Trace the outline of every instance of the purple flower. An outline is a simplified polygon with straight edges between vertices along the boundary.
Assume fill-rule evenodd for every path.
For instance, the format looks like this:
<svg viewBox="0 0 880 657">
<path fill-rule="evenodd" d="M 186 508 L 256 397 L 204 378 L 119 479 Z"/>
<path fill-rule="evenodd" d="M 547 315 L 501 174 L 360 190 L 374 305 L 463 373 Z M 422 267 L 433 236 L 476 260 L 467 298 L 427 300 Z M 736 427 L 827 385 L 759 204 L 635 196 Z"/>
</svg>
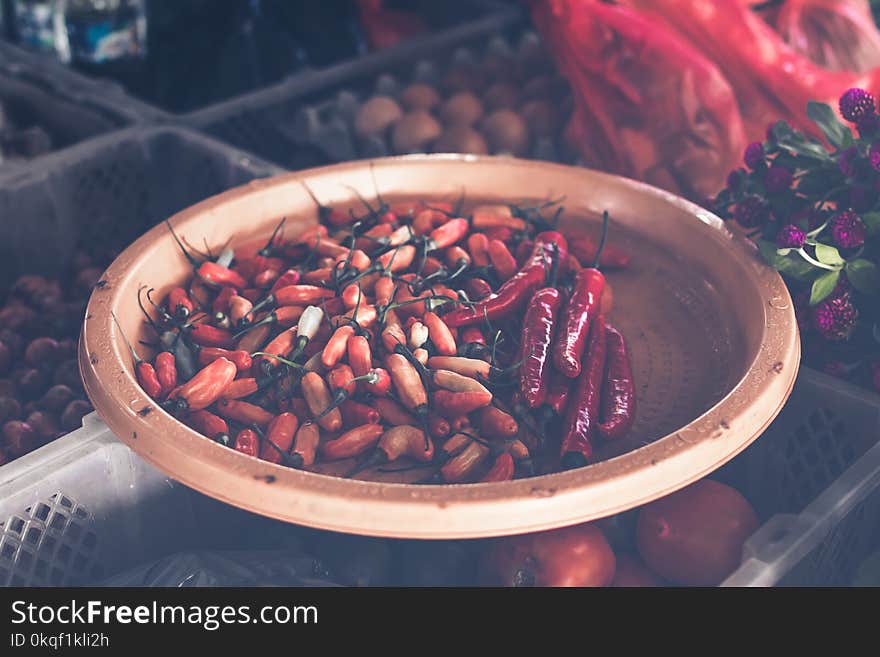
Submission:
<svg viewBox="0 0 880 657">
<path fill-rule="evenodd" d="M 842 248 L 857 248 L 863 245 L 866 237 L 866 228 L 864 223 L 860 217 L 853 211 L 848 210 L 839 213 L 833 217 L 830 222 L 831 232 L 832 237 L 836 245 Z"/>
<path fill-rule="evenodd" d="M 800 248 L 804 245 L 806 238 L 805 232 L 800 228 L 793 224 L 789 224 L 782 227 L 776 237 L 776 243 L 779 248 Z"/>
<path fill-rule="evenodd" d="M 773 194 L 785 191 L 791 188 L 793 177 L 792 171 L 782 166 L 774 165 L 768 169 L 765 175 L 764 181 L 767 192 Z"/>
<path fill-rule="evenodd" d="M 840 170 L 846 177 L 852 177 L 856 175 L 856 168 L 855 164 L 859 154 L 857 146 L 852 146 L 841 152 L 838 164 Z"/>
<path fill-rule="evenodd" d="M 874 114 L 875 108 L 875 102 L 873 97 L 868 91 L 858 88 L 851 88 L 842 95 L 839 100 L 839 107 L 841 115 L 847 120 L 854 123 L 859 121 L 863 117 Z"/>
<path fill-rule="evenodd" d="M 869 152 L 869 160 L 872 167 L 876 171 L 880 171 L 880 142 L 874 142 L 871 146 Z"/>
<path fill-rule="evenodd" d="M 748 168 L 754 170 L 760 166 L 764 161 L 764 154 L 763 145 L 759 142 L 751 142 L 746 148 L 744 154 L 744 162 Z"/>
<path fill-rule="evenodd" d="M 763 198 L 756 196 L 748 196 L 737 203 L 733 212 L 734 219 L 745 228 L 753 228 L 758 226 L 765 222 L 769 216 L 769 205 Z"/>
<path fill-rule="evenodd" d="M 812 313 L 812 319 L 813 325 L 822 337 L 830 341 L 840 341 L 848 339 L 852 333 L 853 329 L 858 318 L 858 311 L 853 305 L 849 294 L 838 295 L 827 298 L 814 307 Z"/>
</svg>

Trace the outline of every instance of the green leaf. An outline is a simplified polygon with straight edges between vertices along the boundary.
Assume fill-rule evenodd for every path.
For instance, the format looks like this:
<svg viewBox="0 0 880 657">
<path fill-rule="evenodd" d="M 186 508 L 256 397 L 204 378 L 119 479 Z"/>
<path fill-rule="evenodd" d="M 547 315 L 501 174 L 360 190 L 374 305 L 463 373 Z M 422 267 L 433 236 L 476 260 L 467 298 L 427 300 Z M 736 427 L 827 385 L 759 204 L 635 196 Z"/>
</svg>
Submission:
<svg viewBox="0 0 880 657">
<path fill-rule="evenodd" d="M 777 254 L 777 248 L 774 242 L 758 239 L 756 242 L 762 257 L 768 264 L 782 274 L 799 281 L 808 281 L 816 271 L 812 265 L 795 253 L 791 253 L 786 256 L 781 256 Z"/>
<path fill-rule="evenodd" d="M 815 249 L 816 259 L 820 262 L 827 265 L 834 266 L 843 265 L 845 261 L 840 255 L 838 249 L 835 247 L 817 242 Z"/>
<path fill-rule="evenodd" d="M 790 248 L 781 248 L 776 250 L 776 254 L 779 256 L 786 256 L 790 253 L 792 249 Z"/>
<path fill-rule="evenodd" d="M 874 295 L 880 293 L 880 271 L 875 263 L 863 258 L 847 262 L 846 269 L 846 273 L 848 279 L 855 289 L 862 293 Z"/>
<path fill-rule="evenodd" d="M 840 270 L 833 270 L 821 275 L 813 282 L 809 304 L 812 306 L 818 304 L 830 295 L 836 286 L 840 276 Z"/>
<path fill-rule="evenodd" d="M 868 234 L 871 236 L 875 236 L 880 234 L 880 212 L 870 212 L 860 215 L 866 225 Z"/>
<path fill-rule="evenodd" d="M 827 104 L 814 101 L 809 101 L 807 105 L 807 113 L 810 119 L 814 121 L 832 145 L 839 149 L 843 148 L 848 135 L 850 143 L 853 139 L 850 129 L 841 123 L 838 119 L 833 109 Z"/>
</svg>

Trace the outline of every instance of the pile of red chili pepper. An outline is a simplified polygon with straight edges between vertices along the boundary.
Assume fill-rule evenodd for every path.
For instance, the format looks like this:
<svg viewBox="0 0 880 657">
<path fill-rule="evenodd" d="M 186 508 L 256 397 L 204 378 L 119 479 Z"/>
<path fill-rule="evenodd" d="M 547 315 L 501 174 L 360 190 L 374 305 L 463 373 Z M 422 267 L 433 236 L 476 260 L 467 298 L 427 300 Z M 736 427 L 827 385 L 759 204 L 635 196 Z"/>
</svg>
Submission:
<svg viewBox="0 0 880 657">
<path fill-rule="evenodd" d="M 606 243 L 608 216 L 604 217 L 602 238 L 566 237 L 555 229 L 563 208 L 554 201 L 535 206 L 479 205 L 467 213 L 449 203 L 386 203 L 380 198 L 360 211 L 319 207 L 320 221 L 292 239 L 284 239 L 284 219 L 263 248 L 223 248 L 218 255 L 197 252 L 168 227 L 194 269 L 191 278 L 157 301 L 149 288 L 139 291 L 140 308 L 156 335 L 155 356 L 149 363 L 132 350 L 138 382 L 163 408 L 202 434 L 242 453 L 298 469 L 329 461 L 355 458 L 348 477 L 375 467 L 382 471 L 427 470 L 420 483 L 496 481 L 588 465 L 596 439 L 618 440 L 630 430 L 636 413 L 632 374 L 623 336 L 603 319 L 612 299 L 602 269 L 627 266 L 629 255 Z"/>
</svg>

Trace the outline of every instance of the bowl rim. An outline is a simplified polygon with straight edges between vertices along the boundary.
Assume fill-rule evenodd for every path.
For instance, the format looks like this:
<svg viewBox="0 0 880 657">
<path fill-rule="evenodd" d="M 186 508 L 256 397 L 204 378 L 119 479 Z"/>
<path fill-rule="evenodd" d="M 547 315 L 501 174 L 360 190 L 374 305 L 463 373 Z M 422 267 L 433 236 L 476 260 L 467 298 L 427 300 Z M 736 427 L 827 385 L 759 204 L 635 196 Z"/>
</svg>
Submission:
<svg viewBox="0 0 880 657">
<path fill-rule="evenodd" d="M 231 505 L 275 518 L 320 529 L 385 537 L 435 539 L 474 538 L 524 533 L 570 525 L 612 515 L 664 496 L 712 472 L 750 445 L 778 414 L 794 386 L 800 359 L 800 342 L 791 299 L 781 276 L 763 263 L 750 269 L 765 296 L 765 333 L 777 333 L 772 340 L 765 339 L 743 375 L 720 401 L 682 428 L 637 449 L 581 469 L 498 483 L 419 485 L 352 480 L 292 469 L 257 459 L 219 445 L 160 410 L 143 414 L 134 410 L 156 406 L 139 387 L 121 349 L 109 312 L 117 302 L 116 284 L 97 287 L 90 298 L 79 345 L 80 369 L 88 396 L 113 433 L 147 461 L 188 486 Z M 445 154 L 402 156 L 353 161 L 278 175 L 234 188 L 176 213 L 169 220 L 180 230 L 212 210 L 242 196 L 263 193 L 296 181 L 372 166 L 431 166 L 437 162 L 496 167 L 534 167 L 581 172 L 597 181 L 612 180 L 638 194 L 651 195 L 721 232 L 720 238 L 740 256 L 755 258 L 756 249 L 744 236 L 728 231 L 721 219 L 696 204 L 646 184 L 599 171 L 546 162 L 501 157 Z M 126 276 L 127 263 L 164 231 L 161 222 L 132 243 L 108 268 L 101 280 L 112 282 Z M 629 474 L 642 470 L 643 491 L 625 495 Z M 748 400 L 765 396 L 775 400 L 765 413 L 755 413 Z M 719 455 L 717 437 L 743 434 Z"/>
</svg>

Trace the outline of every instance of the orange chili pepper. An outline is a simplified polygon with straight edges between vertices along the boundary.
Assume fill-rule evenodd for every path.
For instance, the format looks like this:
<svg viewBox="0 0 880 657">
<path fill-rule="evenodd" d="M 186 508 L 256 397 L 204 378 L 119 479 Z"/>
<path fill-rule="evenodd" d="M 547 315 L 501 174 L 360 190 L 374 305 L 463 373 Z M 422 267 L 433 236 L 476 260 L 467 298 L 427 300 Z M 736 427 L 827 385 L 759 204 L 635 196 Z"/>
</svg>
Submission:
<svg viewBox="0 0 880 657">
<path fill-rule="evenodd" d="M 491 439 L 507 439 L 516 436 L 519 430 L 519 425 L 514 417 L 493 405 L 490 405 L 478 410 L 478 424 L 481 434 Z"/>
<path fill-rule="evenodd" d="M 489 363 L 481 360 L 454 356 L 434 356 L 428 359 L 428 366 L 433 369 L 446 369 L 468 377 L 476 379 L 480 377 L 488 379 L 491 367 Z"/>
<path fill-rule="evenodd" d="M 429 235 L 428 250 L 442 249 L 451 246 L 464 238 L 467 234 L 469 229 L 469 225 L 467 220 L 463 218 L 455 218 L 448 221 L 439 227 L 434 229 Z"/>
<path fill-rule="evenodd" d="M 386 359 L 386 365 L 399 398 L 404 406 L 422 417 L 427 411 L 427 394 L 418 373 L 411 363 L 404 356 L 395 353 L 389 355 Z"/>
<path fill-rule="evenodd" d="M 175 358 L 171 352 L 163 351 L 158 354 L 155 359 L 155 369 L 157 379 L 161 386 L 161 394 L 163 397 L 169 394 L 178 384 L 178 376 Z"/>
<path fill-rule="evenodd" d="M 395 461 L 403 456 L 408 456 L 418 462 L 430 462 L 434 456 L 434 447 L 433 442 L 429 440 L 426 446 L 423 436 L 422 431 L 414 426 L 401 425 L 390 428 L 382 433 L 375 450 L 362 462 L 345 476 L 350 477 L 360 471 L 390 462 Z"/>
<path fill-rule="evenodd" d="M 185 410 L 191 411 L 203 409 L 217 401 L 235 377 L 237 372 L 236 366 L 230 361 L 224 358 L 218 358 L 198 372 L 195 376 L 178 389 L 176 398 L 185 402 Z"/>
<path fill-rule="evenodd" d="M 235 347 L 232 334 L 229 331 L 206 324 L 202 323 L 193 325 L 189 328 L 189 336 L 192 341 L 197 344 L 204 347 L 218 347 L 228 349 Z"/>
<path fill-rule="evenodd" d="M 447 461 L 440 469 L 440 473 L 444 481 L 451 483 L 456 483 L 464 480 L 477 469 L 482 462 L 488 457 L 491 449 L 477 441 L 471 441 L 461 452 Z"/>
<path fill-rule="evenodd" d="M 454 338 L 449 328 L 437 314 L 433 312 L 426 312 L 423 317 L 423 322 L 427 326 L 430 338 L 434 345 L 438 353 L 442 356 L 455 356 L 457 349 Z"/>
<path fill-rule="evenodd" d="M 234 363 L 239 373 L 245 373 L 250 370 L 252 363 L 252 359 L 249 352 L 242 350 L 230 350 L 214 347 L 206 347 L 199 350 L 198 356 L 198 360 L 201 365 L 207 365 L 219 358 L 224 357 Z"/>
<path fill-rule="evenodd" d="M 236 380 L 229 384 L 222 394 L 222 398 L 227 400 L 236 399 L 240 399 L 251 395 L 258 391 L 259 387 L 256 378 L 242 378 Z"/>
<path fill-rule="evenodd" d="M 228 424 L 224 419 L 216 415 L 205 410 L 192 412 L 187 418 L 187 423 L 202 434 L 222 444 L 227 445 L 230 441 Z"/>
<path fill-rule="evenodd" d="M 350 366 L 342 364 L 337 366 L 328 373 L 327 377 L 327 381 L 331 389 L 334 393 L 338 390 L 344 390 L 347 395 L 353 395 L 356 388 L 356 384 L 353 380 L 355 376 Z"/>
<path fill-rule="evenodd" d="M 507 247 L 501 240 L 494 239 L 489 242 L 488 249 L 489 258 L 499 278 L 502 282 L 507 280 L 513 276 L 518 270 L 516 260 Z"/>
<path fill-rule="evenodd" d="M 335 460 L 349 458 L 360 455 L 375 445 L 384 432 L 383 426 L 376 424 L 365 424 L 345 432 L 336 439 L 323 443 L 320 448 L 321 455 L 330 460 Z"/>
<path fill-rule="evenodd" d="M 440 389 L 434 392 L 433 399 L 433 408 L 439 413 L 445 417 L 452 418 L 468 413 L 488 405 L 492 399 L 492 394 L 487 392 L 452 392 Z"/>
<path fill-rule="evenodd" d="M 372 404 L 378 412 L 384 422 L 393 425 L 418 424 L 417 418 L 410 413 L 394 400 L 389 397 L 378 397 L 372 400 Z"/>
<path fill-rule="evenodd" d="M 294 442 L 287 464 L 292 467 L 307 467 L 314 464 L 317 450 L 320 440 L 320 431 L 318 425 L 313 423 L 306 423 L 301 425 L 296 434 Z"/>
<path fill-rule="evenodd" d="M 379 412 L 375 408 L 351 399 L 347 399 L 340 404 L 339 408 L 342 415 L 344 427 L 350 428 L 364 424 L 380 424 L 381 418 Z"/>
</svg>

